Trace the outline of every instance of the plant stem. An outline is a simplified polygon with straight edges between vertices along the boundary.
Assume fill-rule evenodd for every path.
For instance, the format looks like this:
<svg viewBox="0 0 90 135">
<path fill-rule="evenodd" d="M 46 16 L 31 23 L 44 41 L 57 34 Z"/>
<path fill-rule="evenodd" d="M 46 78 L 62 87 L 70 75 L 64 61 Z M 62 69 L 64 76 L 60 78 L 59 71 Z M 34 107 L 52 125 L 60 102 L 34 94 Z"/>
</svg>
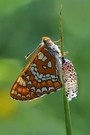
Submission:
<svg viewBox="0 0 90 135">
<path fill-rule="evenodd" d="M 63 34 L 62 29 L 62 6 L 61 4 L 60 17 L 60 46 L 62 57 L 64 53 L 63 48 L 64 47 L 63 44 L 63 36 L 62 32 Z"/>
<path fill-rule="evenodd" d="M 63 97 L 64 105 L 65 119 L 66 127 L 66 131 L 67 135 L 72 135 L 71 124 L 71 117 L 70 112 L 69 103 L 67 99 L 65 91 L 65 87 L 63 87 Z"/>
<path fill-rule="evenodd" d="M 69 103 L 67 99 L 65 90 L 65 86 L 63 86 L 63 96 L 64 108 L 65 116 L 66 130 L 66 134 L 68 135 L 72 135 L 71 126 L 71 117 L 70 112 Z M 62 29 L 62 6 L 61 4 L 60 17 L 60 39 L 61 43 L 60 41 L 60 46 L 62 57 L 64 55 L 63 44 L 63 36 L 62 32 L 63 34 Z"/>
</svg>

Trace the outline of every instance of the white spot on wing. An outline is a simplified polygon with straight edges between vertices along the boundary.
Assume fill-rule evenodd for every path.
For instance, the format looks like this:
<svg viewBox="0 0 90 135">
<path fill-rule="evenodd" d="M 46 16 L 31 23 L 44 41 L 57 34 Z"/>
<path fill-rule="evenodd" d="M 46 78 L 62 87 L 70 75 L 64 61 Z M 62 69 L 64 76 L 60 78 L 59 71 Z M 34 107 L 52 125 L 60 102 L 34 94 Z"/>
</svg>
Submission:
<svg viewBox="0 0 90 135">
<path fill-rule="evenodd" d="M 30 88 L 32 89 L 30 90 L 34 90 L 35 92 L 35 87 L 34 86 Z"/>
<path fill-rule="evenodd" d="M 37 70 L 36 66 L 34 70 L 37 71 Z"/>
<path fill-rule="evenodd" d="M 46 87 L 42 87 L 42 92 L 45 91 L 47 91 L 47 88 Z"/>
<path fill-rule="evenodd" d="M 41 91 L 42 90 L 38 89 L 35 91 L 41 93 Z"/>
<path fill-rule="evenodd" d="M 41 80 L 39 79 L 36 81 L 41 82 Z"/>
<path fill-rule="evenodd" d="M 17 96 L 21 97 L 21 94 L 19 93 L 18 92 Z"/>
<path fill-rule="evenodd" d="M 51 91 L 49 90 L 54 90 L 54 87 L 49 87 L 48 90 Z"/>
<path fill-rule="evenodd" d="M 19 77 L 17 81 L 19 84 L 20 85 L 22 86 L 26 86 L 26 83 L 22 77 Z"/>
<path fill-rule="evenodd" d="M 43 49 L 47 51 L 47 48 L 45 48 Z"/>
<path fill-rule="evenodd" d="M 51 77 L 47 77 L 46 80 L 51 80 Z"/>
<path fill-rule="evenodd" d="M 23 82 L 23 86 L 26 86 L 26 82 L 24 80 Z"/>
<path fill-rule="evenodd" d="M 29 80 L 29 76 L 25 77 Z"/>
<path fill-rule="evenodd" d="M 38 78 L 39 77 L 35 76 L 35 80 L 38 80 Z"/>
<path fill-rule="evenodd" d="M 38 59 L 44 61 L 48 58 L 41 52 L 39 52 L 38 55 Z"/>
<path fill-rule="evenodd" d="M 38 78 L 39 74 L 37 71 L 37 76 Z"/>
<path fill-rule="evenodd" d="M 34 67 L 31 66 L 30 69 L 31 73 L 32 72 L 34 71 Z"/>
<path fill-rule="evenodd" d="M 55 79 L 55 76 L 53 75 L 50 76 L 52 77 L 50 78 Z"/>
<path fill-rule="evenodd" d="M 14 94 L 14 90 L 13 91 L 12 89 L 11 94 Z"/>
<path fill-rule="evenodd" d="M 30 81 L 26 84 L 30 84 L 31 86 L 32 82 Z"/>
<path fill-rule="evenodd" d="M 41 52 L 39 52 L 38 55 L 38 59 L 41 60 L 42 60 L 42 59 L 44 56 L 45 55 Z"/>
<path fill-rule="evenodd" d="M 42 79 L 43 75 L 44 74 L 40 74 L 39 77 L 39 79 Z"/>
<path fill-rule="evenodd" d="M 44 61 L 48 58 L 44 55 L 43 59 L 41 60 Z"/>
<path fill-rule="evenodd" d="M 32 62 L 31 67 L 36 67 L 36 65 L 37 64 L 33 63 Z"/>
<path fill-rule="evenodd" d="M 17 91 L 15 91 L 14 94 L 17 95 Z"/>
<path fill-rule="evenodd" d="M 29 93 L 28 95 L 27 93 L 26 97 L 30 97 Z"/>
<path fill-rule="evenodd" d="M 42 67 L 45 69 L 48 67 L 44 66 Z"/>
<path fill-rule="evenodd" d="M 46 78 L 51 76 L 50 75 L 50 74 L 46 74 Z"/>
<path fill-rule="evenodd" d="M 32 74 L 35 76 L 37 73 L 33 71 Z"/>
<path fill-rule="evenodd" d="M 44 76 L 43 74 L 42 80 L 46 80 L 45 74 Z"/>
<path fill-rule="evenodd" d="M 36 66 L 36 64 L 34 63 L 32 63 L 35 68 Z"/>
<path fill-rule="evenodd" d="M 25 98 L 25 96 L 22 96 L 22 98 Z"/>
<path fill-rule="evenodd" d="M 49 61 L 47 65 L 50 69 L 52 66 L 51 61 Z"/>
</svg>

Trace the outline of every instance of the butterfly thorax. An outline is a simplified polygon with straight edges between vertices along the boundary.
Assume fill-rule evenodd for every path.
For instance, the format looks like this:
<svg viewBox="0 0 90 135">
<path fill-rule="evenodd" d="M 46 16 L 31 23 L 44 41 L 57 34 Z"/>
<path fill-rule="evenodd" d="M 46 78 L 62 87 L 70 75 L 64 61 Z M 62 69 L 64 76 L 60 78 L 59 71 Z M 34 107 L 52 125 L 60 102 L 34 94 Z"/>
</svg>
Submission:
<svg viewBox="0 0 90 135">
<path fill-rule="evenodd" d="M 49 37 L 42 37 L 42 44 L 44 44 L 47 49 L 48 49 L 49 53 L 55 57 L 61 57 L 61 52 L 57 45 L 55 43 L 54 45 L 54 41 L 53 43 Z"/>
</svg>

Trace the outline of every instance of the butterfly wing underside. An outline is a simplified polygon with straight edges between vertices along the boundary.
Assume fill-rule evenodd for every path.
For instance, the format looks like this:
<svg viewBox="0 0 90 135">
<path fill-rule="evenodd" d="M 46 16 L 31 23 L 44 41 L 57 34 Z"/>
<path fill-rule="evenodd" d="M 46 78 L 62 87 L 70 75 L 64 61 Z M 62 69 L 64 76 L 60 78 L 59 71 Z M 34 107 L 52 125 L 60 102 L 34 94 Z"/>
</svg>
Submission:
<svg viewBox="0 0 90 135">
<path fill-rule="evenodd" d="M 27 65 L 21 73 L 17 79 L 12 87 L 10 94 L 12 98 L 19 100 L 32 100 L 46 94 L 48 94 L 52 92 L 57 91 L 60 87 L 61 89 L 62 85 L 59 78 L 57 66 L 56 62 L 54 57 L 50 54 L 45 46 L 46 45 L 44 45 L 40 47 L 35 53 Z"/>
</svg>

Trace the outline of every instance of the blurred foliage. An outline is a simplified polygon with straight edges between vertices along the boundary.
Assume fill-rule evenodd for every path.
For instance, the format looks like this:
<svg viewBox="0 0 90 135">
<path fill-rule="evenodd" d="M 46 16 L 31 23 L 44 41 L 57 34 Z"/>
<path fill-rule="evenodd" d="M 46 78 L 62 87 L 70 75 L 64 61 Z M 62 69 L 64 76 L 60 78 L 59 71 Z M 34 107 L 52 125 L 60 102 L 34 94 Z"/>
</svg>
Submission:
<svg viewBox="0 0 90 135">
<path fill-rule="evenodd" d="M 14 1 L 8 0 L 0 0 L 0 135 L 32 135 L 65 135 L 65 126 L 63 106 L 62 90 L 53 94 L 52 94 L 31 102 L 24 102 L 16 101 L 10 98 L 9 92 L 13 83 L 27 62 L 25 61 L 24 56 L 30 51 L 34 50 L 36 46 L 40 43 L 42 36 L 49 36 L 52 40 L 56 40 L 60 38 L 59 31 L 59 17 L 61 0 L 12 0 Z M 90 37 L 89 39 L 90 33 L 90 16 L 89 18 L 90 10 L 90 0 L 65 0 L 62 2 L 63 8 L 63 24 L 64 46 L 64 50 L 69 52 L 68 58 L 72 61 L 75 66 L 76 70 L 78 74 L 79 90 L 78 97 L 72 101 L 70 103 L 72 121 L 73 135 L 89 135 L 90 129 L 90 104 L 89 106 L 90 100 L 89 84 L 90 76 L 90 65 L 89 61 L 90 57 Z"/>
</svg>

